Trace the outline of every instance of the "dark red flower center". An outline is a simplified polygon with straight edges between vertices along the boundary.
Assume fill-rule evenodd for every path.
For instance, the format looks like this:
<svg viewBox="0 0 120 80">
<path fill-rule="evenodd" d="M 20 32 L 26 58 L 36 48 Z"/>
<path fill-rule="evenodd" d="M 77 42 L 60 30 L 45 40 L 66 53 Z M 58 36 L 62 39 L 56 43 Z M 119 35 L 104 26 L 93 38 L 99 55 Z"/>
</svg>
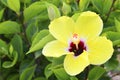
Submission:
<svg viewBox="0 0 120 80">
<path fill-rule="evenodd" d="M 77 45 L 73 42 L 70 43 L 68 50 L 70 52 L 74 52 L 74 56 L 78 56 L 79 55 L 85 50 L 86 50 L 86 47 L 83 41 L 81 41 L 77 44 L 79 45 Z"/>
</svg>

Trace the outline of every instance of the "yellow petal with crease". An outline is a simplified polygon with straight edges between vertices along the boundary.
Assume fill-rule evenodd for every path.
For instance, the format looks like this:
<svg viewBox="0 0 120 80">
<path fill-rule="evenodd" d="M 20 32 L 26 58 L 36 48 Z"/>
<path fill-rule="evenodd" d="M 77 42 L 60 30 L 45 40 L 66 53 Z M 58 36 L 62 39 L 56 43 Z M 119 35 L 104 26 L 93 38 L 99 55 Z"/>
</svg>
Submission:
<svg viewBox="0 0 120 80">
<path fill-rule="evenodd" d="M 113 53 L 113 51 L 114 51 L 112 46 L 113 46 L 111 41 L 109 40 L 105 37 L 97 37 L 97 38 L 91 41 L 89 41 L 87 42 L 88 48 L 89 53 L 88 53 L 89 55 L 89 59 L 91 64 L 93 64 L 97 65 L 105 63 L 106 61 L 110 59 Z"/>
<path fill-rule="evenodd" d="M 73 22 L 72 18 L 64 16 L 62 17 L 61 17 L 52 21 L 49 26 L 49 30 L 52 35 L 57 39 L 65 43 L 67 43 L 69 39 L 73 33 L 74 29 L 74 20 Z"/>
<path fill-rule="evenodd" d="M 103 23 L 100 17 L 98 17 L 100 16 L 95 13 L 90 11 L 86 11 L 86 12 L 81 13 L 76 22 L 75 31 L 77 33 L 82 37 L 93 38 L 91 37 L 99 36 L 99 35 L 101 32 L 103 27 Z"/>
<path fill-rule="evenodd" d="M 45 45 L 45 46 L 42 51 L 42 53 L 44 56 L 51 57 L 59 57 L 66 54 L 70 54 L 69 53 L 67 50 L 67 45 L 66 45 L 63 43 L 57 40 L 53 41 L 52 41 Z"/>
<path fill-rule="evenodd" d="M 76 75 L 80 73 L 89 65 L 88 54 L 88 53 L 84 51 L 82 54 L 76 57 L 75 58 L 74 54 L 70 54 L 66 55 L 64 62 L 64 68 L 67 73 L 72 76 Z"/>
</svg>

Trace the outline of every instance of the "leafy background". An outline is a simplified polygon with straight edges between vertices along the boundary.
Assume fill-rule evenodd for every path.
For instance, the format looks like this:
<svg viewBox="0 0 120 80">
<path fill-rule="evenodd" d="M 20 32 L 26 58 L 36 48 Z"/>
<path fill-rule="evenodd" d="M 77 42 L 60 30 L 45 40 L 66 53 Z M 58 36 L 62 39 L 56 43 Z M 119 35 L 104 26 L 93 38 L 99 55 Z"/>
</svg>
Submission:
<svg viewBox="0 0 120 80">
<path fill-rule="evenodd" d="M 88 80 L 110 80 L 115 76 L 120 74 L 120 58 L 119 60 L 120 51 L 119 46 L 120 48 L 120 0 L 0 0 L 0 80 Z M 47 58 L 42 55 L 41 52 L 44 45 L 50 41 L 54 40 L 54 37 L 49 33 L 48 28 L 49 23 L 54 19 L 64 15 L 65 16 L 69 16 L 73 18 L 74 19 L 76 19 L 79 14 L 84 11 L 89 11 L 87 10 L 91 11 L 96 12 L 102 19 L 104 23 L 104 28 L 102 33 L 101 36 L 105 36 L 113 42 L 114 49 L 114 53 L 112 57 L 109 61 L 104 64 L 99 66 L 95 66 L 91 65 L 84 70 L 83 72 L 76 76 L 69 76 L 65 71 L 63 67 L 63 62 L 64 56 L 63 56 L 59 58 L 50 58 L 52 57 Z M 110 74 L 113 73 L 115 74 Z"/>
</svg>

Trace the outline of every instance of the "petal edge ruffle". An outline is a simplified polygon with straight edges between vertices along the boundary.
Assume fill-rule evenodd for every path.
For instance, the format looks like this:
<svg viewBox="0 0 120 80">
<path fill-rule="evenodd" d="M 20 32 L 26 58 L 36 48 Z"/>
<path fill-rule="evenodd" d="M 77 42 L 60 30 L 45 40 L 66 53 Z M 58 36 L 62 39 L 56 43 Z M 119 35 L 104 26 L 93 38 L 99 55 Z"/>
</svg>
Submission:
<svg viewBox="0 0 120 80">
<path fill-rule="evenodd" d="M 65 42 L 63 43 L 67 43 L 72 34 L 73 34 L 74 30 L 74 26 L 75 24 L 73 20 L 72 19 L 72 18 L 66 16 L 62 16 L 62 17 L 56 19 L 51 22 L 49 26 L 49 30 L 52 35 L 57 39 L 60 41 Z"/>
<path fill-rule="evenodd" d="M 89 59 L 91 64 L 97 65 L 105 63 L 105 62 L 111 58 L 114 50 L 113 47 L 112 42 L 105 37 L 98 37 L 92 41 L 88 41 L 89 54 L 88 52 L 89 56 Z"/>
<path fill-rule="evenodd" d="M 70 54 L 66 55 L 64 62 L 64 68 L 67 73 L 72 76 L 76 75 L 80 73 L 89 65 L 88 54 L 85 50 L 82 54 L 76 57 L 75 58 L 74 54 Z"/>
<path fill-rule="evenodd" d="M 95 13 L 90 11 L 86 11 L 86 12 L 81 13 L 76 22 L 75 28 L 75 32 L 81 36 L 81 37 L 85 37 L 84 36 L 88 38 L 90 38 L 94 37 L 99 36 L 102 31 L 103 27 L 103 23 L 101 18 L 100 18 L 98 14 Z"/>
</svg>

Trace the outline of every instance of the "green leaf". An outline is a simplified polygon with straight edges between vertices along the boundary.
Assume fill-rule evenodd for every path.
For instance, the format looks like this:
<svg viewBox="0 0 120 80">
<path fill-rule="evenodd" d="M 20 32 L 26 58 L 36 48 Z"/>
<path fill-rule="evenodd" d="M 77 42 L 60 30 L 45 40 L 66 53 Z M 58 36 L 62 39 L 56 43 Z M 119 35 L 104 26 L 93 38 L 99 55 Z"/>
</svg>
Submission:
<svg viewBox="0 0 120 80">
<path fill-rule="evenodd" d="M 58 68 L 62 66 L 63 66 L 63 64 L 65 56 L 60 56 L 62 57 L 54 58 L 53 57 L 52 64 L 52 68 Z"/>
<path fill-rule="evenodd" d="M 103 3 L 103 13 L 106 14 L 108 13 L 112 4 L 112 1 L 114 0 L 108 1 L 110 0 L 104 0 Z"/>
<path fill-rule="evenodd" d="M 0 39 L 0 56 L 4 55 L 2 54 L 8 55 L 8 46 L 7 45 L 5 41 L 4 43 L 4 41 Z"/>
<path fill-rule="evenodd" d="M 35 60 L 33 60 L 26 58 L 28 59 L 23 60 L 20 65 L 19 73 L 21 74 L 24 70 L 34 65 L 35 64 Z"/>
<path fill-rule="evenodd" d="M 16 63 L 18 58 L 18 54 L 15 50 L 13 53 L 13 61 L 12 62 L 10 61 L 6 61 L 1 65 L 5 68 L 8 68 L 13 67 Z"/>
<path fill-rule="evenodd" d="M 32 42 L 32 46 L 35 46 L 39 41 L 40 40 L 49 34 L 49 31 L 47 30 L 42 30 L 38 33 L 37 34 L 33 40 Z"/>
<path fill-rule="evenodd" d="M 80 15 L 80 13 L 75 13 L 72 17 L 72 18 L 75 22 Z"/>
<path fill-rule="evenodd" d="M 22 2 L 26 3 L 30 3 L 32 1 L 30 0 L 19 0 Z"/>
<path fill-rule="evenodd" d="M 112 0 L 111 1 L 107 0 L 91 0 L 93 5 L 100 14 L 104 14 L 104 15 L 108 14 L 108 13 L 110 9 L 112 4 Z"/>
<path fill-rule="evenodd" d="M 53 70 L 55 75 L 56 76 L 58 80 L 71 80 L 69 78 L 70 76 L 65 72 L 64 68 L 57 68 L 59 69 L 55 69 Z"/>
<path fill-rule="evenodd" d="M 20 25 L 18 23 L 11 21 L 5 21 L 1 23 L 0 24 L 0 34 L 10 34 L 19 33 L 20 31 Z"/>
<path fill-rule="evenodd" d="M 104 33 L 101 35 L 105 36 L 113 42 L 113 46 L 120 45 L 120 32 L 118 32 L 108 31 Z"/>
<path fill-rule="evenodd" d="M 47 10 L 46 6 L 44 2 L 36 2 L 32 4 L 28 7 L 29 8 L 24 9 L 24 14 L 25 22 L 26 22 L 34 18 L 38 18 L 36 17 L 38 16 L 44 12 L 46 10 Z"/>
<path fill-rule="evenodd" d="M 8 7 L 12 10 L 15 11 L 19 16 L 20 12 L 19 14 L 20 10 L 20 0 L 7 0 Z"/>
<path fill-rule="evenodd" d="M 20 61 L 23 60 L 24 56 L 23 51 L 23 45 L 22 40 L 20 36 L 16 34 L 12 39 L 11 41 L 11 45 L 12 45 L 14 50 L 17 51 L 19 58 L 18 60 Z"/>
<path fill-rule="evenodd" d="M 42 47 L 46 45 L 45 44 L 55 39 L 54 38 L 51 34 L 49 34 L 48 30 L 43 30 L 39 32 L 34 39 L 32 43 L 32 47 L 31 45 L 29 52 L 28 50 L 27 54 L 38 50 L 42 48 L 44 48 Z"/>
<path fill-rule="evenodd" d="M 7 5 L 7 0 L 0 0 L 6 7 Z"/>
<path fill-rule="evenodd" d="M 47 79 L 53 74 L 54 70 L 58 69 L 63 68 L 63 64 L 64 58 L 66 56 L 60 56 L 62 57 L 54 58 L 51 60 L 53 62 L 51 64 L 47 65 L 46 69 L 45 67 L 45 72 L 44 72 Z"/>
<path fill-rule="evenodd" d="M 9 49 L 9 53 L 12 54 L 14 50 L 12 45 L 10 45 Z"/>
<path fill-rule="evenodd" d="M 52 57 L 46 57 L 46 59 L 50 62 L 52 62 L 54 58 Z"/>
<path fill-rule="evenodd" d="M 119 65 L 119 63 L 117 59 L 115 58 L 111 58 L 109 61 L 104 64 L 106 70 L 108 71 L 117 69 L 117 68 Z"/>
<path fill-rule="evenodd" d="M 98 66 L 94 67 L 89 73 L 88 78 L 90 80 L 99 80 L 100 77 L 106 72 L 104 68 Z"/>
<path fill-rule="evenodd" d="M 30 43 L 32 40 L 32 36 L 33 38 L 34 34 L 38 32 L 37 29 L 36 25 L 35 27 L 35 22 L 31 22 L 27 27 L 26 32 L 27 37 Z"/>
<path fill-rule="evenodd" d="M 7 78 L 7 80 L 18 80 L 19 78 L 19 74 L 10 74 Z"/>
<path fill-rule="evenodd" d="M 70 13 L 71 11 L 71 6 L 67 4 L 64 2 L 63 1 L 62 11 L 64 15 L 66 15 Z"/>
<path fill-rule="evenodd" d="M 42 0 L 40 1 L 45 1 L 49 3 L 53 4 L 57 6 L 60 6 L 61 2 L 60 0 Z"/>
<path fill-rule="evenodd" d="M 78 78 L 76 77 L 70 77 L 70 80 L 78 80 Z"/>
<path fill-rule="evenodd" d="M 115 4 L 114 5 L 115 10 L 116 9 L 120 9 L 120 0 L 116 0 Z"/>
<path fill-rule="evenodd" d="M 60 17 L 60 12 L 58 8 L 54 5 L 46 2 L 47 9 L 48 11 L 48 15 L 50 20 L 54 20 L 56 18 Z"/>
<path fill-rule="evenodd" d="M 118 21 L 115 17 L 115 27 L 118 32 L 120 32 L 120 21 Z"/>
<path fill-rule="evenodd" d="M 98 12 L 102 14 L 103 8 L 103 0 L 91 0 L 93 5 L 96 9 Z"/>
<path fill-rule="evenodd" d="M 35 80 L 48 80 L 46 78 L 42 77 L 38 77 L 38 78 L 33 79 Z"/>
<path fill-rule="evenodd" d="M 108 32 L 103 33 L 102 36 L 105 36 L 112 41 L 119 40 L 120 38 L 120 32 L 106 31 Z"/>
<path fill-rule="evenodd" d="M 81 11 L 85 11 L 87 8 L 89 4 L 90 0 L 80 0 L 79 3 L 80 12 Z"/>
<path fill-rule="evenodd" d="M 2 68 L 2 62 L 0 58 L 0 71 Z"/>
<path fill-rule="evenodd" d="M 42 50 L 39 50 L 35 52 L 35 59 L 39 58 L 42 54 Z"/>
<path fill-rule="evenodd" d="M 115 24 L 115 18 L 120 21 L 120 17 L 119 13 L 120 15 L 120 10 L 116 10 L 112 12 L 111 13 L 109 19 L 108 19 L 110 23 L 109 24 L 111 25 Z"/>
<path fill-rule="evenodd" d="M 4 10 L 6 9 L 2 9 L 1 11 L 0 9 L 0 22 L 3 16 Z"/>
<path fill-rule="evenodd" d="M 104 33 L 110 31 L 116 31 L 116 30 L 114 26 L 110 26 L 108 27 L 103 29 L 102 33 Z"/>
<path fill-rule="evenodd" d="M 120 39 L 118 40 L 113 41 L 113 46 L 120 45 Z"/>
<path fill-rule="evenodd" d="M 24 70 L 21 74 L 20 76 L 20 80 L 32 80 L 32 78 L 34 75 L 35 70 L 37 65 L 35 65 L 30 67 L 29 67 Z"/>
<path fill-rule="evenodd" d="M 48 64 L 45 69 L 44 73 L 46 78 L 48 79 L 53 73 L 51 69 L 50 69 L 52 64 Z"/>
</svg>

